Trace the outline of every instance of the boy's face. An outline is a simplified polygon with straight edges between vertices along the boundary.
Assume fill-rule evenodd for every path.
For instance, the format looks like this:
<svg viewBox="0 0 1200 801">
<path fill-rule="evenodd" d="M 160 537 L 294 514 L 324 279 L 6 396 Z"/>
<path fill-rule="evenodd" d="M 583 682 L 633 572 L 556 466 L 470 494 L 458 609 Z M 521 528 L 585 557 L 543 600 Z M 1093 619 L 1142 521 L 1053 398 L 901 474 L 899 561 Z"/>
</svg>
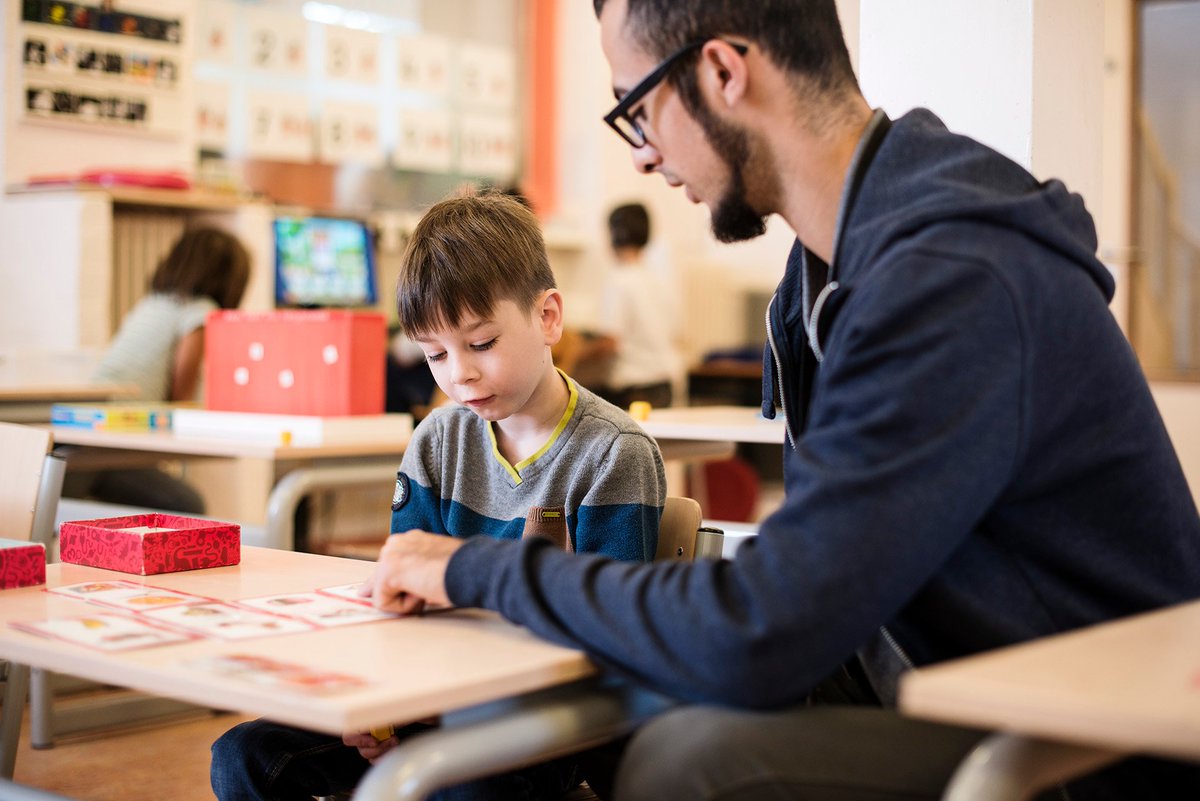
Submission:
<svg viewBox="0 0 1200 801">
<path fill-rule="evenodd" d="M 520 412 L 527 407 L 547 374 L 547 367 L 551 358 L 548 346 L 558 341 L 562 329 L 561 296 L 556 290 L 548 290 L 539 296 L 532 309 L 525 311 L 513 300 L 498 301 L 491 314 L 482 319 L 468 313 L 456 326 L 421 334 L 413 337 L 424 353 L 437 384 L 450 399 L 469 408 L 486 421 L 500 421 Z"/>
</svg>

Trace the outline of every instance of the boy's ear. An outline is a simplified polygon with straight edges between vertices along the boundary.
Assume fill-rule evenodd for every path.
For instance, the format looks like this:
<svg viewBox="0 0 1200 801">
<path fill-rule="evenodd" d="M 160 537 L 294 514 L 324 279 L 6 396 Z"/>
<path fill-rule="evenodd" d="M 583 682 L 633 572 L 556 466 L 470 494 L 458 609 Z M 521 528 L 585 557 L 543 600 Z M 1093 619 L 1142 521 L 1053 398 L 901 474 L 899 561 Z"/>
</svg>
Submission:
<svg viewBox="0 0 1200 801">
<path fill-rule="evenodd" d="M 543 332 L 545 344 L 553 346 L 561 339 L 564 323 L 562 294 L 556 289 L 549 289 L 543 293 L 537 307 L 539 316 L 539 323 Z"/>
</svg>

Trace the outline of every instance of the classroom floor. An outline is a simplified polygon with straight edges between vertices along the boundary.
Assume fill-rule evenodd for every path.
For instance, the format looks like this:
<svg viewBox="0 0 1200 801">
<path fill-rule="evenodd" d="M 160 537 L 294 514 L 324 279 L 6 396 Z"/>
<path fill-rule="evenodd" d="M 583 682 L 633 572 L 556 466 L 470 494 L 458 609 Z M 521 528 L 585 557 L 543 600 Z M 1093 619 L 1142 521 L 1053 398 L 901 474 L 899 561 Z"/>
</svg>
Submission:
<svg viewBox="0 0 1200 801">
<path fill-rule="evenodd" d="M 92 732 L 61 738 L 52 749 L 34 750 L 29 745 L 29 712 L 25 716 L 15 770 L 15 782 L 47 790 L 81 801 L 214 801 L 209 784 L 209 746 L 220 734 L 248 717 L 228 713 L 212 714 L 199 713 L 169 722 Z"/>
</svg>

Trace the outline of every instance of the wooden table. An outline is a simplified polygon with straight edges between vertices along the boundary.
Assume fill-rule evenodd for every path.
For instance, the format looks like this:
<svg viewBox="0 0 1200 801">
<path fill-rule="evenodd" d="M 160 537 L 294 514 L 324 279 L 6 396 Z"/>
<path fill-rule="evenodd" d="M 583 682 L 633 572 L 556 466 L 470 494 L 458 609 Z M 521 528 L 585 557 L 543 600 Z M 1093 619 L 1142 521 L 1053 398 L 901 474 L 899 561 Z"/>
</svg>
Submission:
<svg viewBox="0 0 1200 801">
<path fill-rule="evenodd" d="M 696 499 L 706 511 L 710 508 L 704 471 L 693 468 L 706 461 L 730 458 L 735 454 L 737 443 L 766 444 L 783 444 L 786 440 L 785 424 L 781 415 L 774 420 L 763 419 L 759 407 L 739 406 L 694 406 L 655 409 L 650 412 L 648 419 L 639 423 L 645 431 L 657 440 L 665 460 L 680 459 L 689 461 L 686 487 L 679 486 L 684 476 L 668 474 L 668 488 L 672 495 L 689 495 Z"/>
<path fill-rule="evenodd" d="M 19 423 L 49 423 L 52 404 L 63 402 L 103 402 L 137 397 L 139 390 L 135 385 L 113 384 L 96 384 L 66 381 L 30 383 L 22 381 L 9 381 L 0 376 L 0 421 Z"/>
<path fill-rule="evenodd" d="M 912 671 L 901 679 L 899 703 L 901 711 L 912 716 L 1004 732 L 989 739 L 963 765 L 944 798 L 956 800 L 996 801 L 1029 797 L 1040 788 L 1060 783 L 1132 752 L 1200 761 L 1200 601 Z"/>
<path fill-rule="evenodd" d="M 415 798 L 440 781 L 481 775 L 481 767 L 498 764 L 501 770 L 554 748 L 584 741 L 602 731 L 620 732 L 633 723 L 632 709 L 607 689 L 586 681 L 597 669 L 582 653 L 545 642 L 485 611 L 462 610 L 243 641 L 204 640 L 117 653 L 96 651 L 79 645 L 40 637 L 8 627 L 8 623 L 99 612 L 99 607 L 34 588 L 0 591 L 0 658 L 204 705 L 227 708 L 333 734 L 449 713 L 449 727 L 434 734 L 433 745 L 415 741 L 405 748 L 406 762 L 404 781 L 416 795 L 388 794 L 388 798 Z M 247 547 L 238 566 L 139 577 L 69 564 L 49 565 L 46 586 L 119 579 L 226 600 L 301 591 L 363 580 L 374 565 L 356 560 Z M 194 667 L 197 659 L 230 654 L 255 655 L 360 677 L 366 682 L 362 688 L 318 694 L 272 687 Z M 550 699 L 534 696 L 534 712 L 506 700 L 549 688 Z M 479 736 L 479 727 L 517 727 L 502 742 Z M 420 755 L 441 740 L 455 745 L 432 761 Z M 385 768 L 386 775 L 373 777 L 374 786 L 393 786 L 395 777 Z M 415 779 L 409 774 L 423 764 L 427 770 Z M 445 752 L 461 758 L 446 766 Z M 555 709 L 573 710 L 566 720 Z"/>
<path fill-rule="evenodd" d="M 673 442 L 714 442 L 783 444 L 786 440 L 785 425 L 781 414 L 774 421 L 763 418 L 759 407 L 743 406 L 690 406 L 652 410 L 647 420 L 640 423 L 644 430 L 656 439 L 664 449 Z"/>
<path fill-rule="evenodd" d="M 77 446 L 91 450 L 114 451 L 180 457 L 208 457 L 264 460 L 275 478 L 266 497 L 260 495 L 255 502 L 265 510 L 265 540 L 259 544 L 269 547 L 291 549 L 294 543 L 293 521 L 296 505 L 303 496 L 315 489 L 376 483 L 386 484 L 393 481 L 408 442 L 408 437 L 315 446 L 283 446 L 273 443 L 214 437 L 182 437 L 171 431 L 156 432 L 140 431 L 126 432 L 82 429 L 64 426 L 52 426 L 55 444 Z M 238 519 L 255 520 L 247 515 L 233 515 Z"/>
</svg>

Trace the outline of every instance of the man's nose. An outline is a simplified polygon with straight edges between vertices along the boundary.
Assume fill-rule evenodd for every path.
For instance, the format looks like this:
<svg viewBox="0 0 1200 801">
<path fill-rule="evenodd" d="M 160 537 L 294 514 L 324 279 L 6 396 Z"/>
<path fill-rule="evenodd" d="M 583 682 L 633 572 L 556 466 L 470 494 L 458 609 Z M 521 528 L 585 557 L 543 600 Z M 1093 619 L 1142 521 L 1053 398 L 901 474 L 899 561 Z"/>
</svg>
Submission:
<svg viewBox="0 0 1200 801">
<path fill-rule="evenodd" d="M 661 156 L 655 147 L 648 142 L 640 147 L 633 148 L 631 154 L 635 169 L 648 174 L 657 170 L 660 166 L 662 162 Z"/>
</svg>

